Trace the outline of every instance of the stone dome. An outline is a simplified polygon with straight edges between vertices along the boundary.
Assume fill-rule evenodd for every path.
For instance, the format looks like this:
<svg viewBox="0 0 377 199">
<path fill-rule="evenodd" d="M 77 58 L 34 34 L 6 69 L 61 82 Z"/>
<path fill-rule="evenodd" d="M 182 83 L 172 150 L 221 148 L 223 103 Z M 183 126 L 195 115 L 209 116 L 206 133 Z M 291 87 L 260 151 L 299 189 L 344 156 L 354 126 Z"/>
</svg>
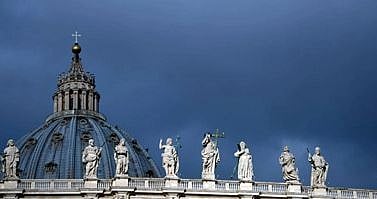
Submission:
<svg viewBox="0 0 377 199">
<path fill-rule="evenodd" d="M 124 137 L 126 146 L 129 152 L 129 176 L 142 177 L 160 177 L 159 171 L 155 164 L 146 151 L 139 143 L 126 132 L 115 126 L 110 125 L 106 120 L 105 116 L 99 113 L 99 94 L 95 88 L 95 77 L 89 73 L 85 73 L 77 52 L 73 57 L 69 71 L 60 75 L 58 79 L 58 86 L 56 91 L 53 96 L 54 106 L 54 113 L 49 116 L 43 125 L 23 137 L 17 141 L 17 145 L 20 150 L 20 157 L 19 172 L 21 178 L 34 179 L 82 179 L 84 175 L 84 166 L 81 158 L 83 149 L 88 145 L 89 139 L 94 139 L 96 146 L 102 147 L 102 151 L 98 171 L 98 178 L 108 179 L 114 177 L 115 172 L 114 147 Z"/>
</svg>

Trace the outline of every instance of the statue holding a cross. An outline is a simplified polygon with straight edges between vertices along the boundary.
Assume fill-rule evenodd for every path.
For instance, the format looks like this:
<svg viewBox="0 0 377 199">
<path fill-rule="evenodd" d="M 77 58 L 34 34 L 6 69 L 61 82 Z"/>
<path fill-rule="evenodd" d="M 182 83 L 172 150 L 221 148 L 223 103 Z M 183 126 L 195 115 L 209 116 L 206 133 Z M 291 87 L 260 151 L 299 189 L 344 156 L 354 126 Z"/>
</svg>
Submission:
<svg viewBox="0 0 377 199">
<path fill-rule="evenodd" d="M 207 180 L 215 180 L 215 169 L 220 160 L 219 152 L 217 140 L 219 138 L 225 137 L 224 136 L 218 133 L 218 132 L 213 134 L 207 133 L 206 133 L 202 141 L 202 144 L 203 148 L 201 152 L 202 158 L 202 179 Z M 211 137 L 215 137 L 215 141 L 212 140 Z"/>
</svg>

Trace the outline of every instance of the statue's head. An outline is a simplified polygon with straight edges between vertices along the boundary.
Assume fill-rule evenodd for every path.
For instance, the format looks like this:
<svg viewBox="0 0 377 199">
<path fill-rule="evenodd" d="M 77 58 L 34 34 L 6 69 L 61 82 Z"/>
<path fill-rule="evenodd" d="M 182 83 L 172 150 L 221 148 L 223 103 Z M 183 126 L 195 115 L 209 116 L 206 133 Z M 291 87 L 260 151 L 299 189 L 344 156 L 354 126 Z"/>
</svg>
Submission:
<svg viewBox="0 0 377 199">
<path fill-rule="evenodd" d="M 320 147 L 316 146 L 318 147 L 315 147 L 315 154 L 319 155 L 320 153 Z"/>
<path fill-rule="evenodd" d="M 239 145 L 241 150 L 242 150 L 246 148 L 246 143 L 242 141 L 241 141 Z"/>
<path fill-rule="evenodd" d="M 15 144 L 13 139 L 9 139 L 7 143 L 7 146 L 14 146 Z"/>
<path fill-rule="evenodd" d="M 209 132 L 205 134 L 203 140 L 202 141 L 202 145 L 206 145 L 211 142 L 211 138 L 210 140 L 211 134 Z"/>
<path fill-rule="evenodd" d="M 125 143 L 125 139 L 123 138 L 119 141 L 120 145 L 123 145 L 124 147 Z"/>
<path fill-rule="evenodd" d="M 94 139 L 90 139 L 89 141 L 89 145 L 92 146 L 94 146 Z"/>
<path fill-rule="evenodd" d="M 168 145 L 172 146 L 173 145 L 173 141 L 172 138 L 167 138 L 166 143 Z"/>
<path fill-rule="evenodd" d="M 283 149 L 284 152 L 289 152 L 289 150 L 288 146 L 285 146 Z"/>
</svg>

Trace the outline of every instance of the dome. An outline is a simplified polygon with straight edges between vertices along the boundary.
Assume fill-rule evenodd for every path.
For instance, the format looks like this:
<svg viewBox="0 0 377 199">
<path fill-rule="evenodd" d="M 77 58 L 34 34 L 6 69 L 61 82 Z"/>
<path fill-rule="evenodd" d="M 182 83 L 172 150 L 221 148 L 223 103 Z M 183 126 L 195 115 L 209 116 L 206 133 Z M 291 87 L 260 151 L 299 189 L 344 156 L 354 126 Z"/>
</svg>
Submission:
<svg viewBox="0 0 377 199">
<path fill-rule="evenodd" d="M 47 179 L 70 179 L 74 178 L 78 179 L 83 178 L 84 172 L 84 166 L 81 160 L 82 151 L 88 144 L 88 139 L 94 139 L 96 146 L 102 147 L 102 151 L 98 171 L 98 178 L 107 179 L 114 177 L 115 167 L 115 162 L 113 156 L 114 152 L 114 148 L 121 138 L 126 139 L 126 146 L 129 151 L 129 175 L 141 177 L 157 177 L 160 175 L 154 163 L 145 150 L 135 139 L 122 130 L 107 123 L 104 117 L 98 114 L 90 113 L 80 113 L 80 111 L 70 113 L 66 113 L 62 116 L 52 115 L 46 123 L 31 133 L 20 139 L 17 144 L 20 150 L 20 156 L 21 158 L 19 167 L 21 178 L 36 179 L 42 178 Z"/>
<path fill-rule="evenodd" d="M 20 178 L 33 179 L 82 179 L 85 173 L 82 161 L 82 152 L 88 144 L 89 139 L 94 139 L 95 145 L 102 148 L 97 177 L 104 179 L 114 178 L 115 173 L 114 148 L 123 137 L 126 140 L 125 144 L 129 152 L 129 166 L 128 175 L 136 177 L 160 177 L 159 171 L 155 164 L 146 151 L 138 142 L 138 141 L 119 128 L 108 123 L 104 115 L 99 112 L 99 104 L 100 96 L 96 89 L 94 75 L 85 72 L 78 54 L 75 54 L 68 72 L 59 74 L 57 88 L 53 95 L 53 112 L 46 120 L 44 124 L 35 130 L 21 138 L 17 143 L 20 153 L 19 174 Z"/>
</svg>

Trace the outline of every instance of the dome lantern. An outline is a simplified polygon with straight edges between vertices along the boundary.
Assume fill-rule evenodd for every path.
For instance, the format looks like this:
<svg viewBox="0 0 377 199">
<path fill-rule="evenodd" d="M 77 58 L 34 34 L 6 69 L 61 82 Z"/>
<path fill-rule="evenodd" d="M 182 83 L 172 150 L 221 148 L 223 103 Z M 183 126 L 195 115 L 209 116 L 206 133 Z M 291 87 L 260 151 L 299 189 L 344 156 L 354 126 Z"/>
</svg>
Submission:
<svg viewBox="0 0 377 199">
<path fill-rule="evenodd" d="M 53 95 L 54 113 L 57 116 L 59 116 L 74 112 L 87 114 L 98 115 L 99 113 L 99 106 L 100 94 L 96 90 L 95 79 L 94 75 L 85 71 L 80 58 L 79 55 L 81 51 L 81 47 L 78 42 L 78 37 L 82 36 L 76 32 L 71 36 L 75 37 L 75 42 L 72 47 L 72 51 L 73 55 L 70 67 L 68 71 L 63 73 L 59 75 L 57 89 Z"/>
</svg>

